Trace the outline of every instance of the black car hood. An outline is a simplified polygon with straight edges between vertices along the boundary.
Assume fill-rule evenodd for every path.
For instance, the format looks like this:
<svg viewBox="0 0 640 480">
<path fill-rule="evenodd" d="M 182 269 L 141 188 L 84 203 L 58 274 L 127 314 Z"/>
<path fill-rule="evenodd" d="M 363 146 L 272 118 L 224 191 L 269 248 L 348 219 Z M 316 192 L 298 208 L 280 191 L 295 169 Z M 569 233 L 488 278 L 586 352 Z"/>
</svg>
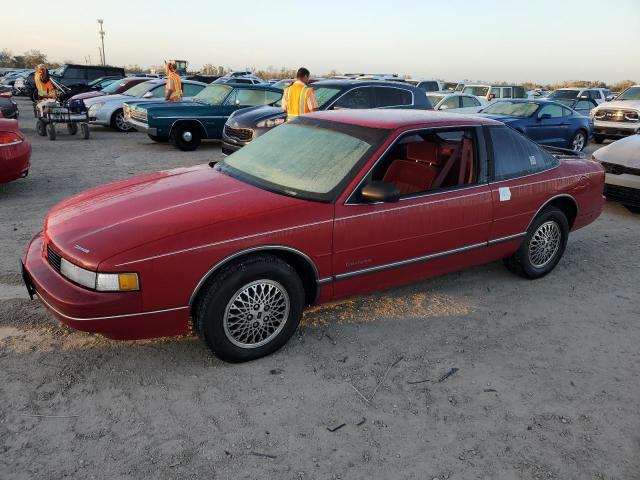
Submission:
<svg viewBox="0 0 640 480">
<path fill-rule="evenodd" d="M 232 128 L 254 128 L 257 123 L 263 120 L 281 116 L 285 117 L 286 115 L 280 107 L 264 106 L 258 106 L 254 107 L 249 107 L 238 111 L 229 118 L 228 123 Z"/>
</svg>

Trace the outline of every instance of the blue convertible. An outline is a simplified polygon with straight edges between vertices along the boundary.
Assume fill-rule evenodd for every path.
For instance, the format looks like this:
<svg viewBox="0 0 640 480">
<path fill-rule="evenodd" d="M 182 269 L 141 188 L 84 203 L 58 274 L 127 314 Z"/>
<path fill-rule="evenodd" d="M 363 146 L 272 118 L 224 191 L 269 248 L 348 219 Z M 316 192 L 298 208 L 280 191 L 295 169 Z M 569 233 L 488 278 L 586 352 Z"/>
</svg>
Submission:
<svg viewBox="0 0 640 480">
<path fill-rule="evenodd" d="M 557 147 L 570 149 L 576 151 L 582 151 L 588 142 L 593 130 L 593 121 L 588 117 L 581 115 L 574 110 L 557 102 L 541 99 L 539 100 L 513 100 L 497 101 L 480 111 L 480 115 L 498 120 L 525 135 L 537 143 Z"/>
</svg>

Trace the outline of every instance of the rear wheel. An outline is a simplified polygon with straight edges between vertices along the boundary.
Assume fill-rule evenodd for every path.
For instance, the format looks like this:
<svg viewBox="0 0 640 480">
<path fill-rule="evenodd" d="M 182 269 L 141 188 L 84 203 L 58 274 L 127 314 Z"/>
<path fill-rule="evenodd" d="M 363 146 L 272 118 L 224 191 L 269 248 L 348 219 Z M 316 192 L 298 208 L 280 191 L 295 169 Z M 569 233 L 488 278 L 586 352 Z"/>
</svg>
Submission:
<svg viewBox="0 0 640 480">
<path fill-rule="evenodd" d="M 36 122 L 36 131 L 38 135 L 42 136 L 46 136 L 47 134 L 47 130 L 46 125 L 42 120 L 38 119 Z"/>
<path fill-rule="evenodd" d="M 67 130 L 70 135 L 76 135 L 78 131 L 78 127 L 77 124 L 73 123 L 67 123 L 66 126 L 67 126 Z"/>
<path fill-rule="evenodd" d="M 191 124 L 183 124 L 175 127 L 171 135 L 171 140 L 174 146 L 183 151 L 194 151 L 200 146 L 201 140 L 201 136 L 199 128 Z"/>
<path fill-rule="evenodd" d="M 86 140 L 88 140 L 90 137 L 90 132 L 89 125 L 86 123 L 81 123 L 80 127 L 82 134 L 82 138 Z"/>
<path fill-rule="evenodd" d="M 605 139 L 606 138 L 600 135 L 595 134 L 593 137 L 594 142 L 598 144 L 602 144 L 604 141 Z"/>
<path fill-rule="evenodd" d="M 566 215 L 556 207 L 548 207 L 543 210 L 534 220 L 529 228 L 521 246 L 515 254 L 504 261 L 506 267 L 515 274 L 531 279 L 541 278 L 554 269 L 564 253 L 568 238 L 569 227 Z"/>
<path fill-rule="evenodd" d="M 294 269 L 279 258 L 269 255 L 255 255 L 226 268 L 206 285 L 196 305 L 194 318 L 198 333 L 217 356 L 226 361 L 233 362 L 243 362 L 259 358 L 274 352 L 283 346 L 295 332 L 301 318 L 304 304 L 304 291 L 301 280 Z"/>
<path fill-rule="evenodd" d="M 111 123 L 111 127 L 121 132 L 128 132 L 133 130 L 133 127 L 127 122 L 122 109 L 118 109 L 120 110 L 116 110 L 112 116 Z"/>
<path fill-rule="evenodd" d="M 578 130 L 575 134 L 573 138 L 570 143 L 570 148 L 577 152 L 581 152 L 587 144 L 587 136 L 583 130 Z"/>
<path fill-rule="evenodd" d="M 56 139 L 56 133 L 55 124 L 53 123 L 49 123 L 46 128 L 48 137 L 50 141 L 55 141 Z"/>
<path fill-rule="evenodd" d="M 159 143 L 165 143 L 169 141 L 169 138 L 165 137 L 156 136 L 149 134 L 148 133 L 148 137 L 153 141 Z"/>
</svg>

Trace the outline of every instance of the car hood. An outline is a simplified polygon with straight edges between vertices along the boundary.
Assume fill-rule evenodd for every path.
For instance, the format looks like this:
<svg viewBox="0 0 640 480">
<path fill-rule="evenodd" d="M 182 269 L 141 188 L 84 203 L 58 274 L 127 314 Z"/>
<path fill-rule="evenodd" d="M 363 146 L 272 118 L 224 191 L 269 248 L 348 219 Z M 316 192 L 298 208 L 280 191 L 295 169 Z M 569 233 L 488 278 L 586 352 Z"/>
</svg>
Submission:
<svg viewBox="0 0 640 480">
<path fill-rule="evenodd" d="M 257 106 L 255 107 L 251 107 L 245 108 L 234 113 L 228 120 L 228 125 L 234 128 L 252 128 L 259 122 L 266 119 L 282 116 L 286 116 L 282 109 L 283 108 L 268 106 Z"/>
<path fill-rule="evenodd" d="M 595 151 L 593 155 L 596 160 L 603 162 L 617 164 L 631 168 L 640 169 L 640 134 L 635 134 L 616 141 L 606 146 Z"/>
<path fill-rule="evenodd" d="M 69 100 L 84 100 L 96 97 L 106 96 L 106 94 L 102 92 L 98 91 L 90 91 L 78 94 L 77 94 L 70 98 Z"/>
<path fill-rule="evenodd" d="M 138 257 L 148 255 L 154 249 L 150 244 L 178 235 L 191 241 L 212 240 L 210 236 L 217 236 L 222 240 L 249 225 L 254 229 L 268 218 L 282 218 L 283 210 L 308 206 L 310 202 L 266 191 L 242 182 L 219 172 L 206 165 L 159 172 L 97 187 L 78 194 L 56 205 L 45 218 L 44 231 L 45 238 L 51 241 L 62 255 L 88 268 L 96 270 L 100 263 L 117 255 L 122 261 L 122 254 L 142 246 L 137 253 Z"/>
<path fill-rule="evenodd" d="M 475 115 L 478 116 L 495 120 L 504 123 L 516 122 L 520 120 L 524 120 L 524 118 L 498 114 L 479 113 Z"/>
<path fill-rule="evenodd" d="M 640 100 L 615 100 L 603 103 L 599 105 L 598 110 L 603 109 L 629 109 L 640 110 Z"/>
<path fill-rule="evenodd" d="M 84 101 L 86 107 L 89 108 L 92 104 L 103 102 L 107 103 L 116 102 L 123 102 L 129 100 L 133 100 L 137 98 L 135 97 L 119 94 L 113 94 L 111 95 L 106 95 L 99 97 L 95 97 L 89 98 Z"/>
</svg>

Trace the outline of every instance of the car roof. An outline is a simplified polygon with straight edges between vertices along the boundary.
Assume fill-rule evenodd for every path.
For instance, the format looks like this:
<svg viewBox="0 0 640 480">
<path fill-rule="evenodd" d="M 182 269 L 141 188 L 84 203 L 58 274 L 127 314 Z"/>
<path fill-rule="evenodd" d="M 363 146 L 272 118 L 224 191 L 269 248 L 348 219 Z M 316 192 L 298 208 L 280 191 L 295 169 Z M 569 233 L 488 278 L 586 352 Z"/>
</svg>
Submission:
<svg viewBox="0 0 640 480">
<path fill-rule="evenodd" d="M 346 110 L 320 111 L 306 114 L 304 118 L 314 118 L 367 127 L 390 129 L 396 129 L 414 126 L 427 127 L 435 127 L 469 125 L 503 125 L 499 122 L 486 118 L 467 115 L 421 110 L 397 109 L 344 109 Z"/>
<path fill-rule="evenodd" d="M 411 90 L 418 88 L 406 82 L 401 82 L 389 80 L 366 80 L 344 79 L 330 79 L 328 80 L 323 80 L 315 82 L 310 86 L 317 87 L 332 87 L 344 89 L 345 88 L 355 86 L 361 87 L 366 86 L 381 86 L 406 88 L 413 89 Z"/>
<path fill-rule="evenodd" d="M 278 88 L 274 88 L 271 84 L 266 83 L 254 84 L 241 83 L 233 82 L 227 82 L 223 84 L 216 84 L 212 83 L 207 86 L 214 85 L 223 85 L 232 87 L 237 88 L 251 89 L 262 90 L 266 90 L 281 93 L 282 89 Z"/>
</svg>

